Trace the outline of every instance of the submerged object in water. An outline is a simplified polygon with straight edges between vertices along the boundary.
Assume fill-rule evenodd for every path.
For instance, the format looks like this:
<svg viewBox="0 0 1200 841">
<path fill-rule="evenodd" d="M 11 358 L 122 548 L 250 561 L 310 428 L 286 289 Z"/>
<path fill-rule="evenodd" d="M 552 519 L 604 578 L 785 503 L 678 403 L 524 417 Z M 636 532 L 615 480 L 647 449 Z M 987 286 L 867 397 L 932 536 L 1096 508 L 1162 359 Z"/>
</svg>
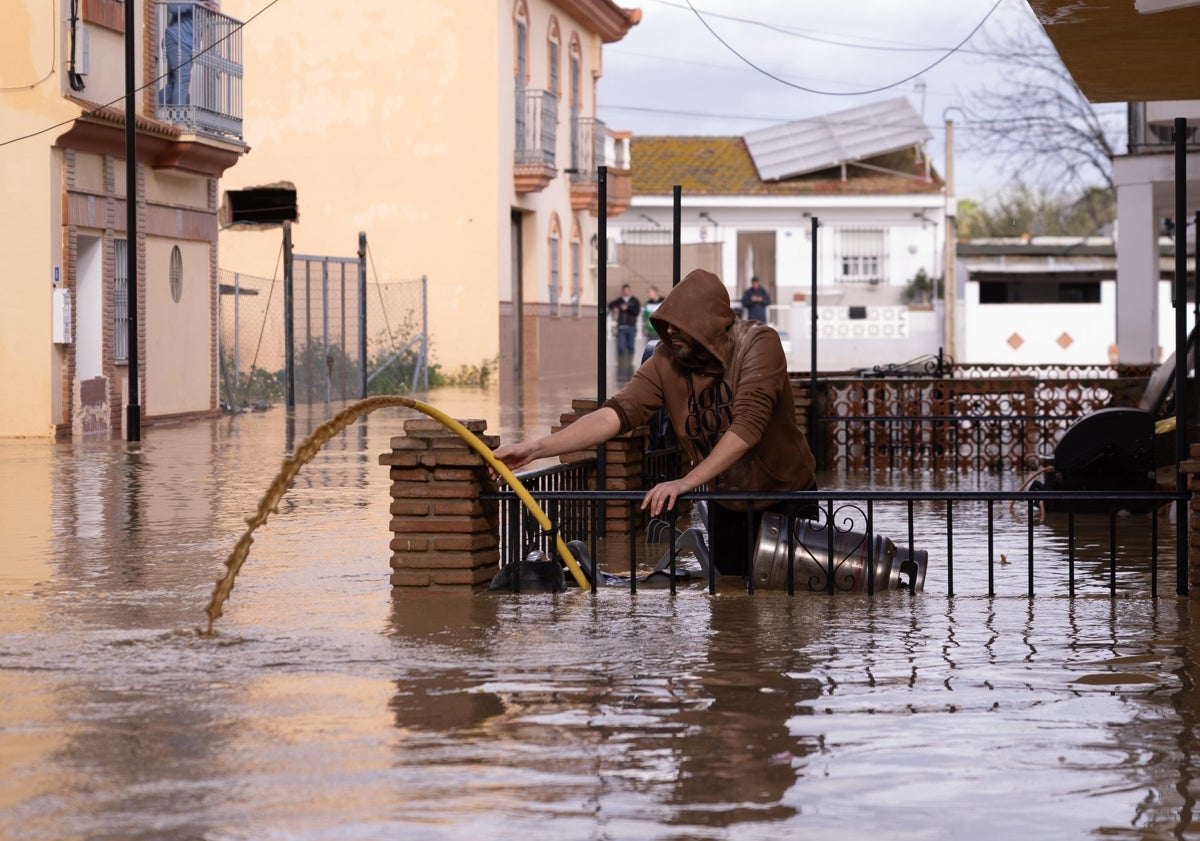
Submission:
<svg viewBox="0 0 1200 841">
<path fill-rule="evenodd" d="M 753 562 L 754 586 L 763 589 L 787 589 L 789 539 L 792 543 L 793 582 L 796 590 L 855 592 L 864 592 L 903 588 L 914 592 L 923 590 L 929 554 L 924 550 L 909 550 L 878 534 L 871 536 L 856 531 L 843 531 L 803 518 L 797 518 L 789 531 L 784 515 L 768 511 L 763 517 Z"/>
<path fill-rule="evenodd" d="M 1043 502 L 1047 511 L 1104 512 L 1114 509 L 1124 509 L 1134 513 L 1152 511 L 1158 503 L 1154 500 L 1121 500 L 1121 492 L 1153 492 L 1156 488 L 1156 423 L 1153 413 L 1140 408 L 1110 407 L 1095 411 L 1079 419 L 1067 429 L 1055 448 L 1052 467 L 1043 471 L 1045 477 L 1029 484 L 1030 491 L 1104 491 L 1112 497 L 1100 500 L 1044 498 Z"/>
<path fill-rule="evenodd" d="M 560 562 L 550 560 L 545 553 L 539 550 L 533 550 L 521 561 L 504 566 L 497 572 L 489 586 L 489 591 L 528 592 L 544 592 L 557 593 L 566 589 L 564 567 Z"/>
</svg>

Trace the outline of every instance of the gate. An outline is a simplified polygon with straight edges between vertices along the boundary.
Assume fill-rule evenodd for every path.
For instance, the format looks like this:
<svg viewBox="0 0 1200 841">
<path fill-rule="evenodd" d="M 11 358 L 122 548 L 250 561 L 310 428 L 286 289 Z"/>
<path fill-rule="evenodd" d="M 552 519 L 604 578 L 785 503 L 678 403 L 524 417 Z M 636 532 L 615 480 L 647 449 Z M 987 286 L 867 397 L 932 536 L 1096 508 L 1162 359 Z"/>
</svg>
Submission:
<svg viewBox="0 0 1200 841">
<path fill-rule="evenodd" d="M 366 276 L 370 257 L 365 234 L 360 234 L 358 257 L 341 257 L 291 254 L 289 229 L 284 231 L 283 280 L 220 270 L 220 398 L 223 408 L 233 412 L 266 407 L 279 400 L 289 405 L 358 400 L 371 394 L 398 393 L 428 389 L 427 277 L 390 281 Z"/>
<path fill-rule="evenodd" d="M 306 404 L 366 398 L 366 335 L 365 256 L 350 258 L 296 254 L 292 260 L 293 292 L 293 341 L 292 345 L 294 401 Z"/>
</svg>

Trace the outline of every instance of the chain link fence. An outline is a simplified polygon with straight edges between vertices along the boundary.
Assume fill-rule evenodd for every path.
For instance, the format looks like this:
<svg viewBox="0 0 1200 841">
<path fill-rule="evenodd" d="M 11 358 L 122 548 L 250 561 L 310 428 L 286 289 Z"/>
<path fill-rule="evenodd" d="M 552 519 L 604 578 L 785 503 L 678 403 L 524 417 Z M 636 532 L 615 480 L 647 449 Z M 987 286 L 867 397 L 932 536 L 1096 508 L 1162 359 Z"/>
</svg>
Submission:
<svg viewBox="0 0 1200 841">
<path fill-rule="evenodd" d="M 297 404 L 359 399 L 363 394 L 362 342 L 365 338 L 366 394 L 404 393 L 428 389 L 426 302 L 427 279 L 391 281 L 367 278 L 364 295 L 360 291 L 357 259 L 297 257 L 293 264 L 292 316 L 294 397 Z M 287 342 L 284 278 L 268 278 L 220 270 L 220 400 L 226 412 L 262 408 L 287 400 Z"/>
</svg>

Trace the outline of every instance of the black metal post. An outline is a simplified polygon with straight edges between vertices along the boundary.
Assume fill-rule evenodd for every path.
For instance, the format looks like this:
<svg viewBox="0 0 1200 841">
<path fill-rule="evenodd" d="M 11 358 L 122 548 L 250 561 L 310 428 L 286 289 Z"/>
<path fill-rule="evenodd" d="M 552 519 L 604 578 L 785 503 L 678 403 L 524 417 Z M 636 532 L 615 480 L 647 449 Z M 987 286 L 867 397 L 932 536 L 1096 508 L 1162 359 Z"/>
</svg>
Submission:
<svg viewBox="0 0 1200 841">
<path fill-rule="evenodd" d="M 1175 122 L 1175 268 L 1174 291 L 1175 321 L 1175 376 L 1177 493 L 1176 514 L 1177 595 L 1188 594 L 1188 565 L 1187 502 L 1186 481 L 1182 466 L 1187 457 L 1187 435 L 1186 386 L 1188 373 L 1186 322 L 1187 238 L 1186 210 L 1187 206 L 1187 145 L 1186 141 L 1187 119 L 1176 117 Z"/>
<path fill-rule="evenodd" d="M 606 393 L 607 375 L 607 261 L 607 165 L 597 166 L 597 225 L 597 307 L 598 311 L 597 334 L 597 409 L 608 399 Z M 597 449 L 597 489 L 606 491 L 606 448 L 602 442 Z M 604 502 L 600 502 L 596 520 L 596 535 L 603 538 L 606 534 Z"/>
<path fill-rule="evenodd" d="M 820 444 L 820 436 L 817 429 L 817 405 L 818 401 L 817 382 L 817 320 L 818 257 L 818 239 L 819 219 L 815 215 L 811 219 L 811 269 L 810 302 L 810 413 L 811 422 L 809 433 L 810 443 L 817 465 L 821 464 L 822 455 Z"/>
<path fill-rule="evenodd" d="M 681 278 L 681 185 L 673 185 L 673 234 L 672 257 L 672 287 L 678 284 Z"/>
<path fill-rule="evenodd" d="M 135 56 L 135 38 L 139 30 L 135 29 L 135 4 L 127 1 L 124 5 L 125 35 L 125 131 L 126 177 L 127 294 L 128 400 L 126 411 L 126 441 L 141 441 L 140 424 L 138 318 L 138 284 L 137 261 L 138 250 L 137 225 L 137 177 L 135 93 L 136 89 Z"/>
<path fill-rule="evenodd" d="M 360 399 L 367 397 L 368 380 L 367 337 L 367 314 L 366 291 L 367 286 L 366 261 L 366 232 L 359 232 L 358 266 L 359 325 L 359 327 L 360 389 Z"/>
<path fill-rule="evenodd" d="M 290 221 L 283 221 L 284 300 L 285 377 L 286 381 L 286 406 L 290 408 L 295 407 L 295 367 L 294 344 L 294 291 L 292 234 Z"/>
</svg>

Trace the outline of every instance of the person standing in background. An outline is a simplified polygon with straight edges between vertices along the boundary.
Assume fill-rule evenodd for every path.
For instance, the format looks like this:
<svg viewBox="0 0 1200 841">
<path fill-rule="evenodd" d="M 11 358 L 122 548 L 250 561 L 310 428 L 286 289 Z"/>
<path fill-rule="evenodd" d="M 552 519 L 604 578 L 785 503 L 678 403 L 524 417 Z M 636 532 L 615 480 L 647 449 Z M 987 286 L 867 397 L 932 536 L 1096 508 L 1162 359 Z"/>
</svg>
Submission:
<svg viewBox="0 0 1200 841">
<path fill-rule="evenodd" d="M 765 289 L 761 287 L 758 276 L 752 276 L 751 284 L 742 297 L 742 302 L 744 317 L 749 320 L 754 320 L 764 323 L 768 323 L 767 308 L 771 303 L 771 298 Z"/>
<path fill-rule="evenodd" d="M 655 286 L 650 286 L 647 293 L 647 299 L 642 308 L 643 317 L 642 319 L 644 332 L 648 341 L 656 339 L 658 337 L 650 318 L 662 303 L 663 299 Z"/>
<path fill-rule="evenodd" d="M 623 284 L 621 296 L 608 303 L 608 311 L 615 317 L 617 325 L 617 346 L 619 366 L 631 368 L 635 344 L 639 314 L 641 309 L 639 300 L 633 295 L 629 284 Z"/>
</svg>

